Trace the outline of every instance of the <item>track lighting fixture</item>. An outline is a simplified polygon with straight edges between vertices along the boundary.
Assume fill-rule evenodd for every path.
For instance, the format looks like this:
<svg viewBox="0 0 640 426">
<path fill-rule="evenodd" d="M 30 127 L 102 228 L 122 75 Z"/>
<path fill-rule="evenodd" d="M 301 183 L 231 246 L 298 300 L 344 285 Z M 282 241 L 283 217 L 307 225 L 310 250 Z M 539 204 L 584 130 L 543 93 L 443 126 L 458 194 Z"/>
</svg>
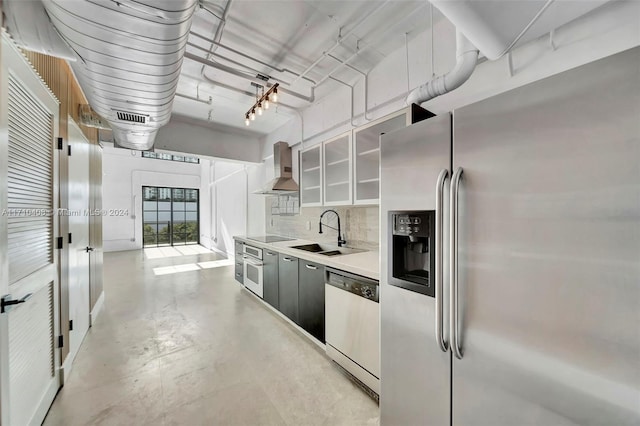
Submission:
<svg viewBox="0 0 640 426">
<path fill-rule="evenodd" d="M 249 109 L 245 115 L 245 123 L 248 127 L 251 121 L 255 121 L 256 113 L 260 116 L 263 115 L 264 110 L 268 110 L 271 103 L 277 103 L 279 83 L 276 83 L 265 92 L 263 86 L 253 83 L 252 83 L 256 88 L 256 101 L 253 106 Z M 263 91 L 260 96 L 259 90 Z"/>
</svg>

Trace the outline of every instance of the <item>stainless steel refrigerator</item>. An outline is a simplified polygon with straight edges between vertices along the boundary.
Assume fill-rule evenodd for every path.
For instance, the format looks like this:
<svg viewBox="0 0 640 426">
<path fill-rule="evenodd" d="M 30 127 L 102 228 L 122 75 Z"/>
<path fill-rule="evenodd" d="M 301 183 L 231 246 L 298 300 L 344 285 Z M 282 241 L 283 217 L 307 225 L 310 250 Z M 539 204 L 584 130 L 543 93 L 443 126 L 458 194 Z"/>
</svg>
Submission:
<svg viewBox="0 0 640 426">
<path fill-rule="evenodd" d="M 615 425 L 640 424 L 640 48 L 634 48 L 387 134 L 381 137 L 381 425 Z"/>
</svg>

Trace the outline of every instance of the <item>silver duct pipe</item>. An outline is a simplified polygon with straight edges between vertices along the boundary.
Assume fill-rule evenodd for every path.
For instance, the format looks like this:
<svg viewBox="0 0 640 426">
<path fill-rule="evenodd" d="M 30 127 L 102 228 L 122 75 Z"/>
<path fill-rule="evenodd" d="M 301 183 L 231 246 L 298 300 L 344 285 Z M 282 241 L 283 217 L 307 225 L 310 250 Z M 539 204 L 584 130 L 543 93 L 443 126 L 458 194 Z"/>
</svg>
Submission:
<svg viewBox="0 0 640 426">
<path fill-rule="evenodd" d="M 78 58 L 76 62 L 70 64 L 90 104 L 94 110 L 108 121 L 118 144 L 129 149 L 146 150 L 152 148 L 158 129 L 169 121 L 193 14 L 197 7 L 197 0 L 121 0 L 117 2 L 104 0 L 86 1 L 42 0 L 48 15 L 56 29 Z"/>
<path fill-rule="evenodd" d="M 449 92 L 459 87 L 466 82 L 473 72 L 476 66 L 479 53 L 478 49 L 459 31 L 456 34 L 456 63 L 453 69 L 443 75 L 434 78 L 410 92 L 406 100 L 409 105 L 414 103 L 419 105 L 431 99 Z"/>
</svg>

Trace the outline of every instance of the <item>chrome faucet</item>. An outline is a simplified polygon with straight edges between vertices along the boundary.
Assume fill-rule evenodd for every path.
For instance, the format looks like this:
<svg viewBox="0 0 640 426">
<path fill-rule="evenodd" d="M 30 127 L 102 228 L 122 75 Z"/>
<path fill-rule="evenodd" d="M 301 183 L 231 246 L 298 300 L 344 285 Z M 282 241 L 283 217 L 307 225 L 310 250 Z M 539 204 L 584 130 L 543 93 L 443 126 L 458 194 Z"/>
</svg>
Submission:
<svg viewBox="0 0 640 426">
<path fill-rule="evenodd" d="M 346 240 L 342 239 L 341 232 L 340 217 L 337 211 L 330 209 L 328 209 L 323 212 L 320 216 L 319 225 L 319 233 L 322 234 L 323 232 L 322 228 L 323 226 L 322 219 L 325 214 L 329 212 L 331 212 L 335 214 L 337 218 L 338 225 L 337 229 L 333 227 L 326 224 L 324 224 L 325 226 L 335 230 L 337 230 L 338 234 L 337 239 L 338 237 L 338 246 L 341 247 L 345 244 L 346 244 Z"/>
</svg>

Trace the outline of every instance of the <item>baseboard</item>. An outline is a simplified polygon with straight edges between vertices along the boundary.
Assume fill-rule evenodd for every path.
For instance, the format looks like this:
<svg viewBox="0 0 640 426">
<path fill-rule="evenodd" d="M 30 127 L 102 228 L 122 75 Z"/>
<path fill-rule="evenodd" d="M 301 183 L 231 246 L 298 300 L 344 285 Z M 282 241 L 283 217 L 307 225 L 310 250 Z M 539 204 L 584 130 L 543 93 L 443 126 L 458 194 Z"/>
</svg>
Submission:
<svg viewBox="0 0 640 426">
<path fill-rule="evenodd" d="M 326 346 L 326 351 L 327 355 L 348 372 L 374 392 L 379 395 L 380 391 L 380 380 L 368 371 L 328 343 Z"/>
<path fill-rule="evenodd" d="M 61 385 L 62 387 L 67 381 L 68 377 L 72 370 L 73 363 L 77 354 L 79 350 L 72 354 L 70 351 L 68 354 L 60 369 L 60 377 L 62 382 Z"/>
<path fill-rule="evenodd" d="M 103 291 L 94 305 L 90 315 L 90 326 L 91 326 L 96 323 L 97 318 L 102 310 L 104 306 L 104 291 Z"/>
</svg>

